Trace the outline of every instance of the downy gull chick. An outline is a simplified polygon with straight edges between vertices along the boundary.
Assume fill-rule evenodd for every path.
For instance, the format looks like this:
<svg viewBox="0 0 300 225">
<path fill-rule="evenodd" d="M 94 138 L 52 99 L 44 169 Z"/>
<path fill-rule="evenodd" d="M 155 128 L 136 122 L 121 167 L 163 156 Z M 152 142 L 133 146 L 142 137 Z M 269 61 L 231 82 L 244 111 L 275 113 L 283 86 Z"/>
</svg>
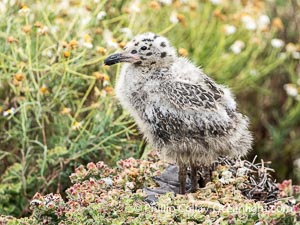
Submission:
<svg viewBox="0 0 300 225">
<path fill-rule="evenodd" d="M 127 62 L 122 68 L 116 84 L 116 95 L 125 109 L 133 116 L 145 138 L 152 147 L 160 150 L 162 158 L 174 161 L 178 164 L 179 193 L 184 194 L 188 165 L 191 170 L 191 192 L 196 191 L 198 183 L 197 170 L 202 166 L 207 166 L 220 156 L 228 156 L 234 158 L 244 156 L 251 148 L 252 136 L 248 128 L 248 118 L 237 111 L 235 101 L 229 89 L 218 84 L 185 58 L 177 56 L 175 48 L 172 47 L 167 38 L 151 33 L 147 33 L 136 36 L 125 46 L 124 51 L 111 55 L 103 62 L 107 65 L 111 65 L 122 62 Z"/>
</svg>

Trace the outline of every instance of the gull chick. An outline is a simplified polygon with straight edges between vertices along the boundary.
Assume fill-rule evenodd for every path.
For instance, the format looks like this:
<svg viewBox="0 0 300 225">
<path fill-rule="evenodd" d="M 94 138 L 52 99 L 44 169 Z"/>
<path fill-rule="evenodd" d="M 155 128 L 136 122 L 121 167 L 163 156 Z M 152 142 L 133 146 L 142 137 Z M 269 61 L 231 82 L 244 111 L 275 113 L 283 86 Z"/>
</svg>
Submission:
<svg viewBox="0 0 300 225">
<path fill-rule="evenodd" d="M 122 62 L 127 62 L 123 66 L 116 85 L 116 95 L 125 109 L 133 116 L 145 138 L 151 146 L 159 150 L 162 158 L 176 162 L 179 168 L 178 176 L 179 184 L 179 193 L 184 194 L 186 190 L 185 186 L 187 174 L 187 167 L 190 167 L 191 175 L 191 191 L 196 192 L 198 185 L 197 170 L 210 164 L 220 156 L 228 156 L 234 158 L 244 156 L 251 148 L 252 136 L 248 128 L 248 118 L 237 111 L 235 101 L 229 89 L 217 83 L 185 58 L 177 56 L 176 51 L 171 45 L 167 38 L 151 33 L 146 33 L 137 36 L 125 46 L 124 51 L 111 55 L 103 62 L 107 65 L 111 65 Z"/>
</svg>

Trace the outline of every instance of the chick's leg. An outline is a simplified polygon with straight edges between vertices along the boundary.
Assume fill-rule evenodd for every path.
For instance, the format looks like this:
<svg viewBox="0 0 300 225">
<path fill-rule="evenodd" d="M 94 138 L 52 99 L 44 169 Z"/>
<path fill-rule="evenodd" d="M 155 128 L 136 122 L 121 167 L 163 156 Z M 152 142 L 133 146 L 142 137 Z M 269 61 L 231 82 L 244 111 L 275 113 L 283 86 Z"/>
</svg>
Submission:
<svg viewBox="0 0 300 225">
<path fill-rule="evenodd" d="M 198 178 L 197 174 L 199 167 L 195 165 L 195 164 L 191 162 L 190 164 L 191 172 L 191 191 L 192 193 L 197 191 L 198 187 Z"/>
<path fill-rule="evenodd" d="M 179 172 L 178 176 L 179 180 L 179 194 L 185 194 L 186 179 L 187 175 L 187 169 L 186 165 L 182 164 L 184 163 L 179 163 Z"/>
</svg>

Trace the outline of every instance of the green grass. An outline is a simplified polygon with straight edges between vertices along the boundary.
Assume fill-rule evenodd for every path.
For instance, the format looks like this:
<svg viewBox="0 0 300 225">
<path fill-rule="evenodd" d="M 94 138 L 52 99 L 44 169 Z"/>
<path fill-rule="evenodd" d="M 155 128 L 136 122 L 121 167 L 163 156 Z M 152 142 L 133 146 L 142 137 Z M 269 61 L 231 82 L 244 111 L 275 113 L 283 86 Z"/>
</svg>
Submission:
<svg viewBox="0 0 300 225">
<path fill-rule="evenodd" d="M 127 113 L 122 110 L 115 99 L 112 88 L 121 66 L 109 68 L 103 66 L 103 60 L 109 54 L 119 50 L 134 35 L 148 31 L 152 31 L 168 37 L 176 48 L 184 48 L 191 60 L 203 68 L 205 72 L 220 82 L 231 87 L 236 95 L 241 110 L 250 117 L 256 142 L 254 154 L 258 154 L 266 159 L 273 160 L 279 179 L 295 176 L 297 172 L 293 167 L 293 160 L 299 156 L 300 141 L 299 133 L 300 109 L 297 97 L 287 96 L 283 84 L 294 83 L 298 89 L 296 68 L 299 62 L 284 47 L 274 48 L 270 42 L 281 34 L 279 28 L 272 24 L 272 18 L 279 15 L 273 12 L 267 12 L 268 5 L 245 6 L 237 2 L 214 5 L 209 1 L 201 1 L 197 3 L 180 3 L 176 1 L 171 6 L 152 1 L 143 1 L 138 5 L 132 1 L 85 1 L 75 0 L 66 5 L 66 1 L 43 1 L 37 2 L 28 0 L 13 5 L 5 4 L 0 15 L 0 69 L 0 200 L 0 214 L 19 216 L 27 214 L 29 201 L 35 193 L 63 192 L 70 184 L 69 175 L 80 164 L 102 160 L 111 165 L 122 158 L 143 156 L 145 145 L 132 120 Z M 247 30 L 242 21 L 247 9 L 250 16 L 256 20 L 261 15 L 267 13 L 271 18 L 265 28 L 252 31 Z M 230 47 L 238 40 L 242 40 L 245 46 L 239 54 L 234 54 Z M 237 31 L 227 36 L 223 28 L 227 24 L 234 25 Z M 128 36 L 121 28 L 127 27 L 133 34 Z M 170 17 L 177 18 L 178 23 L 171 23 Z M 102 12 L 106 12 L 105 17 L 98 19 Z"/>
</svg>

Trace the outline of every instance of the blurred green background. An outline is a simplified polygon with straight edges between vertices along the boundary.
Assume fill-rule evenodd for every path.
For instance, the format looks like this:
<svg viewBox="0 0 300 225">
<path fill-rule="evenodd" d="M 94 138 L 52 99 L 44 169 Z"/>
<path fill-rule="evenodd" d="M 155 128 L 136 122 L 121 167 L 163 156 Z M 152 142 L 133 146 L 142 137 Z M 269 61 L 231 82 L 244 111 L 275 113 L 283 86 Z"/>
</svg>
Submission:
<svg viewBox="0 0 300 225">
<path fill-rule="evenodd" d="M 102 160 L 111 165 L 121 158 L 134 157 L 142 157 L 148 149 L 131 117 L 124 112 L 114 97 L 114 84 L 121 65 L 110 68 L 103 65 L 103 61 L 108 54 L 120 50 L 134 35 L 144 32 L 151 31 L 167 36 L 178 50 L 178 54 L 189 58 L 209 75 L 220 83 L 228 85 L 236 95 L 240 110 L 250 118 L 252 131 L 255 138 L 254 150 L 247 156 L 250 160 L 256 155 L 265 161 L 271 161 L 278 181 L 290 179 L 299 184 L 300 180 L 300 29 L 300 0 L 279 1 L 239 0 L 203 0 L 199 1 L 185 0 L 162 0 L 158 1 L 128 0 L 124 1 L 96 0 L 26 1 L 9 0 L 0 2 L 0 202 L 0 214 L 19 216 L 28 214 L 28 203 L 35 193 L 63 192 L 70 184 L 69 175 L 79 165 Z"/>
</svg>

